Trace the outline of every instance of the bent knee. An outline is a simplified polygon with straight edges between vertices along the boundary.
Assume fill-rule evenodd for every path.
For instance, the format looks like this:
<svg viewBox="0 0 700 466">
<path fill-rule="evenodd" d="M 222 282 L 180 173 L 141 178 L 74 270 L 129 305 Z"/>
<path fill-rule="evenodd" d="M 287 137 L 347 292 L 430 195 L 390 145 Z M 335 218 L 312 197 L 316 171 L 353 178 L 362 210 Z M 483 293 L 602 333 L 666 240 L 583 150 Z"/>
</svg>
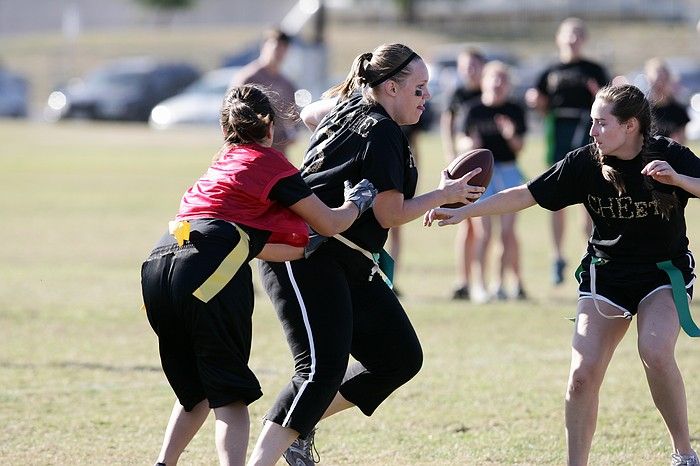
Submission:
<svg viewBox="0 0 700 466">
<path fill-rule="evenodd" d="M 397 378 L 401 379 L 403 383 L 413 378 L 421 370 L 423 363 L 423 353 L 421 347 L 418 345 L 410 351 L 405 352 L 399 362 L 400 363 L 397 369 Z"/>
</svg>

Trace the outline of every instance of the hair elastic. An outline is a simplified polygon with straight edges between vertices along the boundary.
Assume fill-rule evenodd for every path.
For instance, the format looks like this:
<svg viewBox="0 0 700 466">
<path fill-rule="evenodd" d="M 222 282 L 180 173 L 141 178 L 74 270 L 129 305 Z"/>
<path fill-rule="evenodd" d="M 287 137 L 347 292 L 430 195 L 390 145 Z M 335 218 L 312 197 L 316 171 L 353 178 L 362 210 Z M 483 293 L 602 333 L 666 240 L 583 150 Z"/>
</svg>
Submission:
<svg viewBox="0 0 700 466">
<path fill-rule="evenodd" d="M 369 87 L 374 87 L 384 82 L 397 74 L 407 66 L 412 60 L 419 56 L 413 51 L 404 62 L 403 62 L 397 67 L 386 75 L 370 83 L 369 82 Z"/>
</svg>

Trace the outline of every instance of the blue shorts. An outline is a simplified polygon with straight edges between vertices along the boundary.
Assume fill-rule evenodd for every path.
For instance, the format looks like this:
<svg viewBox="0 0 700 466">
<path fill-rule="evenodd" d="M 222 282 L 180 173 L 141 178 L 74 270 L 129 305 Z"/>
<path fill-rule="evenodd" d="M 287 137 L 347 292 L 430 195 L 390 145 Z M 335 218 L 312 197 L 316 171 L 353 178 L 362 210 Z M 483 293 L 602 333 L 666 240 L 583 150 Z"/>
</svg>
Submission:
<svg viewBox="0 0 700 466">
<path fill-rule="evenodd" d="M 613 261 L 595 266 L 596 279 L 595 277 L 596 298 L 633 315 L 637 313 L 639 304 L 645 299 L 658 290 L 666 288 L 671 289 L 671 284 L 668 275 L 655 264 L 623 264 Z M 673 265 L 682 273 L 688 297 L 692 299 L 694 281 L 696 277 L 694 271 L 695 262 L 691 252 L 687 252 L 685 255 L 672 260 Z M 576 272 L 576 278 L 579 283 L 579 299 L 592 299 L 591 287 L 590 266 L 592 258 L 590 254 L 586 254 Z"/>
<path fill-rule="evenodd" d="M 515 162 L 497 162 L 494 165 L 492 178 L 487 188 L 480 198 L 480 199 L 484 199 L 493 195 L 502 190 L 518 186 L 523 183 L 523 176 Z"/>
</svg>

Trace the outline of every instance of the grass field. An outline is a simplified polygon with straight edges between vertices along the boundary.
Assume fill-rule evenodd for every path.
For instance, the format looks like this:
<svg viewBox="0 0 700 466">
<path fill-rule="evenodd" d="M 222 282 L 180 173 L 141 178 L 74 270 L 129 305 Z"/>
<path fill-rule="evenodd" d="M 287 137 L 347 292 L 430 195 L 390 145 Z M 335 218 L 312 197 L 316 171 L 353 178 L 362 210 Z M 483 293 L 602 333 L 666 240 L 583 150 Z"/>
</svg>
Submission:
<svg viewBox="0 0 700 466">
<path fill-rule="evenodd" d="M 173 133 L 153 132 L 139 125 L 121 125 L 0 123 L 0 208 L 5 222 L 1 230 L 4 246 L 0 251 L 0 465 L 150 464 L 156 457 L 173 397 L 159 366 L 156 341 L 140 308 L 139 265 L 176 210 L 182 191 L 204 170 L 218 144 L 217 130 L 184 130 Z M 518 222 L 530 301 L 481 305 L 449 301 L 453 278 L 452 228 L 424 229 L 417 220 L 404 228 L 406 245 L 397 284 L 406 294 L 402 299 L 424 345 L 425 361 L 421 374 L 390 397 L 370 420 L 353 410 L 323 422 L 316 438 L 324 464 L 381 465 L 555 465 L 564 463 L 563 402 L 572 326 L 565 318 L 574 314 L 576 289 L 571 278 L 558 290 L 549 285 L 549 232 L 546 212 L 535 208 L 522 213 Z M 664 465 L 670 454 L 667 435 L 648 393 L 632 330 L 621 344 L 603 387 L 598 430 L 590 461 L 596 465 Z M 266 396 L 251 406 L 252 438 L 258 435 L 261 415 L 291 374 L 292 364 L 283 335 L 266 296 L 258 292 L 251 366 L 260 380 Z M 700 446 L 700 346 L 682 334 L 676 351 L 686 378 L 692 434 Z M 443 162 L 437 136 L 428 134 L 420 143 L 421 192 L 435 185 Z M 211 418 L 182 457 L 182 464 L 212 464 L 216 462 Z M 528 176 L 542 170 L 540 141 L 529 140 L 521 163 Z M 700 251 L 700 204 L 694 202 L 687 213 L 692 246 Z M 574 211 L 567 246 L 572 263 L 583 248 L 583 239 L 574 226 Z"/>
</svg>

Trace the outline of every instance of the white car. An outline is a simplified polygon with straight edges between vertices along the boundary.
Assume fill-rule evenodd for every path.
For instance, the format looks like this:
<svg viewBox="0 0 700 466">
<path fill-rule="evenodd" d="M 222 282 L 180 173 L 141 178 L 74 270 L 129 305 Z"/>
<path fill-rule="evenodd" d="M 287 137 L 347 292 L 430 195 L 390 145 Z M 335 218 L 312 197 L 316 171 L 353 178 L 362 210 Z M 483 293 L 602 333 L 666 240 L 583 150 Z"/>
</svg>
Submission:
<svg viewBox="0 0 700 466">
<path fill-rule="evenodd" d="M 152 127 L 159 129 L 165 129 L 179 125 L 215 125 L 219 123 L 219 114 L 223 98 L 229 87 L 235 74 L 239 71 L 241 67 L 228 67 L 218 69 L 208 72 L 180 93 L 163 101 L 154 107 L 150 114 L 149 123 Z"/>
<path fill-rule="evenodd" d="M 686 136 L 689 141 L 700 141 L 700 91 L 691 97 L 688 112 L 690 120 L 686 127 Z"/>
</svg>

